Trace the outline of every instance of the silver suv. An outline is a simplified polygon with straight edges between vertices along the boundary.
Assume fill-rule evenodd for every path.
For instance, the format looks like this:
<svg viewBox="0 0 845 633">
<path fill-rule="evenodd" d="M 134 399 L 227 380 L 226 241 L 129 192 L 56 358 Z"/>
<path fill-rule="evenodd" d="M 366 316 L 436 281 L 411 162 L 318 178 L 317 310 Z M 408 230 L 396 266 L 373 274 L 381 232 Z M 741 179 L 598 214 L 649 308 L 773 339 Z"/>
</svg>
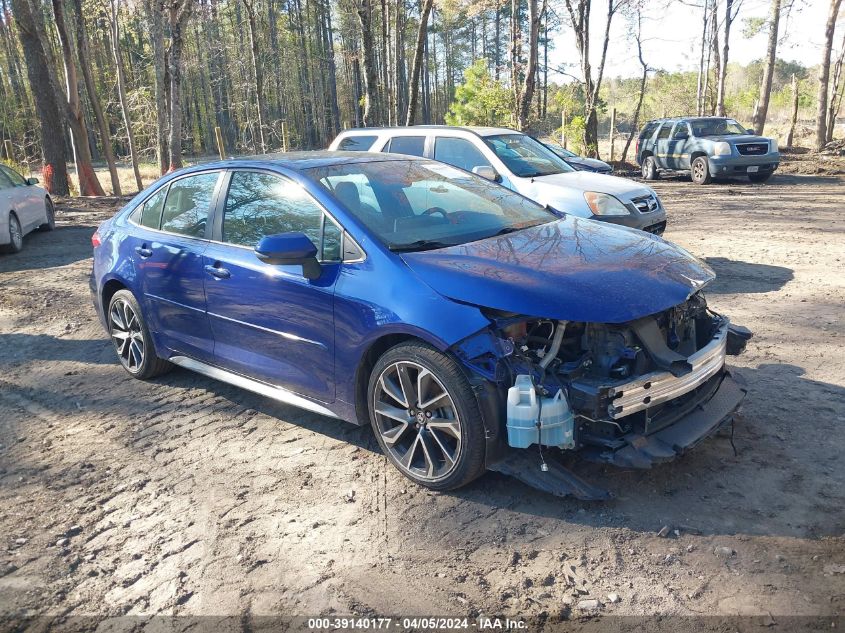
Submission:
<svg viewBox="0 0 845 633">
<path fill-rule="evenodd" d="M 506 128 L 434 126 L 410 126 L 412 127 L 352 129 L 342 132 L 330 145 L 329 150 L 396 153 L 431 158 L 474 173 L 494 181 L 539 203 L 569 214 L 623 225 L 660 235 L 666 228 L 666 212 L 656 193 L 650 187 L 622 178 L 576 170 L 547 147 L 528 135 Z"/>
</svg>

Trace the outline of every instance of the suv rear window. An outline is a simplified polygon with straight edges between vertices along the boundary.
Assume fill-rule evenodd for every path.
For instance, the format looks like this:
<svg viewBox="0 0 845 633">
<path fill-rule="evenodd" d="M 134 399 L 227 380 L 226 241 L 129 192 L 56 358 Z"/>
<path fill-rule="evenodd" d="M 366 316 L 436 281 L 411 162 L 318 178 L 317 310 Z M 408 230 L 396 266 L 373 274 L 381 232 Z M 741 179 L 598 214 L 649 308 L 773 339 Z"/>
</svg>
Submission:
<svg viewBox="0 0 845 633">
<path fill-rule="evenodd" d="M 390 153 L 394 153 L 424 157 L 425 136 L 400 136 L 391 139 L 384 151 Z"/>
<path fill-rule="evenodd" d="M 342 139 L 338 147 L 338 150 L 345 151 L 367 151 L 371 148 L 377 137 L 375 136 L 366 136 L 354 135 L 352 136 L 348 136 Z"/>
</svg>

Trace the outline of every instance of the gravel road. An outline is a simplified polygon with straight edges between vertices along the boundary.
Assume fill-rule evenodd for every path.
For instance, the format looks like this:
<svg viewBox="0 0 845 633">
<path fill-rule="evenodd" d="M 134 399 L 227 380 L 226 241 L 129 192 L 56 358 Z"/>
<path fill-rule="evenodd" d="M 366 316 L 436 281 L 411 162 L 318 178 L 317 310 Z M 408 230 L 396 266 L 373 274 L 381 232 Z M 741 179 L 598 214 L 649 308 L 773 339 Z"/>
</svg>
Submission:
<svg viewBox="0 0 845 633">
<path fill-rule="evenodd" d="M 72 200 L 60 205 L 56 232 L 29 235 L 22 254 L 0 257 L 0 629 L 32 616 L 229 615 L 238 618 L 276 614 L 465 615 L 492 614 L 582 621 L 582 615 L 750 615 L 774 625 L 790 616 L 840 616 L 845 610 L 845 247 L 845 176 L 780 174 L 764 185 L 737 183 L 695 187 L 685 179 L 660 180 L 655 186 L 670 212 L 667 237 L 708 262 L 719 274 L 708 295 L 711 306 L 756 333 L 745 355 L 733 360 L 751 388 L 733 438 L 714 437 L 677 462 L 644 473 L 576 464 L 587 477 L 610 488 L 617 497 L 606 504 L 559 500 L 492 472 L 457 493 L 435 494 L 411 484 L 386 462 L 369 431 L 285 406 L 180 369 L 148 383 L 133 380 L 120 368 L 94 314 L 88 291 L 91 232 L 119 203 Z"/>
</svg>

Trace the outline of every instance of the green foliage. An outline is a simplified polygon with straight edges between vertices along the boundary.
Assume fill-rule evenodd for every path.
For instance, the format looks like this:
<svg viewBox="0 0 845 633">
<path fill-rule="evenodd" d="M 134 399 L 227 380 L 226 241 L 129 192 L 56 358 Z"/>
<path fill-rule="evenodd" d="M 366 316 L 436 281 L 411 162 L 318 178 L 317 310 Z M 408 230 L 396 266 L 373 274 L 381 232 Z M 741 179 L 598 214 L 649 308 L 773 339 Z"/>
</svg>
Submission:
<svg viewBox="0 0 845 633">
<path fill-rule="evenodd" d="M 748 17 L 743 20 L 743 25 L 742 34 L 745 39 L 750 39 L 761 33 L 767 24 L 768 23 L 768 19 L 764 17 Z"/>
<path fill-rule="evenodd" d="M 464 72 L 464 83 L 456 88 L 454 99 L 445 117 L 446 123 L 450 125 L 509 125 L 513 124 L 514 105 L 513 94 L 500 82 L 495 81 L 490 75 L 485 60 L 478 60 Z"/>
</svg>

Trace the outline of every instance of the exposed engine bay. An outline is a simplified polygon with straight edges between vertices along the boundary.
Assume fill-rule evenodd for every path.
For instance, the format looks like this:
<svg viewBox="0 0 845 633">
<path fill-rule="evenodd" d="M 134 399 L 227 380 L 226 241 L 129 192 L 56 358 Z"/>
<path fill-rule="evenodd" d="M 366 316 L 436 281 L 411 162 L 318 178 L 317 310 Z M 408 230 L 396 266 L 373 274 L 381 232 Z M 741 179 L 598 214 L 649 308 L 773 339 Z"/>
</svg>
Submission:
<svg viewBox="0 0 845 633">
<path fill-rule="evenodd" d="M 728 373 L 725 367 L 725 354 L 740 354 L 751 334 L 747 329 L 730 325 L 729 319 L 710 310 L 700 292 L 681 304 L 663 312 L 622 324 L 604 324 L 558 321 L 493 311 L 486 312 L 493 323 L 489 351 L 476 355 L 486 344 L 480 340 L 467 341 L 459 350 L 467 364 L 509 390 L 506 407 L 510 446 L 524 448 L 530 443 L 552 446 L 543 438 L 559 436 L 542 432 L 544 402 L 548 408 L 560 392 L 571 413 L 572 427 L 566 443 L 555 445 L 563 449 L 581 449 L 601 461 L 647 467 L 651 460 L 628 454 L 614 454 L 642 437 L 650 436 L 690 415 L 694 408 L 714 397 Z M 526 384 L 533 384 L 537 396 L 520 400 L 513 393 L 517 385 L 524 397 Z"/>
</svg>

